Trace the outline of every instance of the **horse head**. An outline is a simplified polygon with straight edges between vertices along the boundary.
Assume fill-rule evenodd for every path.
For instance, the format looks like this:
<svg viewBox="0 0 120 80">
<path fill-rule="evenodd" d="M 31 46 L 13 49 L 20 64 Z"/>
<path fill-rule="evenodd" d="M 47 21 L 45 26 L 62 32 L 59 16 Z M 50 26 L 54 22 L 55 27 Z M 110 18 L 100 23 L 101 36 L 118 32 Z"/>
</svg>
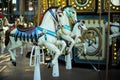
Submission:
<svg viewBox="0 0 120 80">
<path fill-rule="evenodd" d="M 56 12 L 56 14 L 58 21 L 59 26 L 65 27 L 65 25 L 69 26 L 69 21 L 68 16 L 67 16 L 65 11 L 60 7 L 59 7 Z"/>
<path fill-rule="evenodd" d="M 7 18 L 5 16 L 3 19 L 3 26 L 5 26 L 9 25 L 9 22 Z"/>
<path fill-rule="evenodd" d="M 78 28 L 83 30 L 87 30 L 87 28 L 84 21 L 80 20 L 78 22 Z"/>
<path fill-rule="evenodd" d="M 77 36 L 81 36 L 82 35 L 82 31 L 88 30 L 87 29 L 87 28 L 84 21 L 80 20 L 78 20 L 75 24 L 73 28 L 72 33 L 76 35 Z"/>
<path fill-rule="evenodd" d="M 64 10 L 72 23 L 73 25 L 77 20 L 77 13 L 74 7 L 70 6 L 66 6 L 68 7 L 64 7 Z"/>
</svg>

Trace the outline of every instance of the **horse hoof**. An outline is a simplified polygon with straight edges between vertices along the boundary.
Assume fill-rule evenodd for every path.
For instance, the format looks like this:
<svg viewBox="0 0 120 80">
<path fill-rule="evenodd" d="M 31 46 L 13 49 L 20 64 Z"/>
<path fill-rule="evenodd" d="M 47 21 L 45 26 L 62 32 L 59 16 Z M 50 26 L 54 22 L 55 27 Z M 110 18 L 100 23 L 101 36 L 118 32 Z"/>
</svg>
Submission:
<svg viewBox="0 0 120 80">
<path fill-rule="evenodd" d="M 68 55 L 68 53 L 67 51 L 64 55 L 66 55 L 64 56 Z"/>
<path fill-rule="evenodd" d="M 10 61 L 12 61 L 12 58 L 10 58 Z"/>
<path fill-rule="evenodd" d="M 13 66 L 16 66 L 16 62 L 14 61 L 12 61 Z"/>
<path fill-rule="evenodd" d="M 48 63 L 47 66 L 48 68 L 52 68 L 53 67 L 52 63 Z"/>
</svg>

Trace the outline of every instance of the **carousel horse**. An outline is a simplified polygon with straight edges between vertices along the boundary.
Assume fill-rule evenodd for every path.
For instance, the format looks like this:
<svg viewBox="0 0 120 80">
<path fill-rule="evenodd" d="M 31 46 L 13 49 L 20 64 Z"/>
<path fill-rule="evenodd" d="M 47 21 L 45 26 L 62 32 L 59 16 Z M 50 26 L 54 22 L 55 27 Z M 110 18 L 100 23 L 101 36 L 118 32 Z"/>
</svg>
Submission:
<svg viewBox="0 0 120 80">
<path fill-rule="evenodd" d="M 64 7 L 64 10 L 66 13 L 69 20 L 69 23 L 66 23 L 66 25 L 70 26 L 71 27 L 71 31 L 70 30 L 66 29 L 66 31 L 63 32 L 66 32 L 66 34 L 67 34 L 72 38 L 74 37 L 73 41 L 74 40 L 74 45 L 71 46 L 75 46 L 78 47 L 81 46 L 82 43 L 83 43 L 84 46 L 86 46 L 84 45 L 83 40 L 81 36 L 82 36 L 82 33 L 84 30 L 87 30 L 87 27 L 85 26 L 85 22 L 80 20 L 77 20 L 77 13 L 74 7 L 71 6 Z M 76 24 L 77 26 L 81 26 L 81 28 L 77 29 L 82 31 L 74 32 L 75 30 L 73 29 Z M 78 24 L 79 24 L 79 25 Z M 73 25 L 74 25 L 74 26 Z M 82 43 L 81 42 L 82 42 Z"/>
<path fill-rule="evenodd" d="M 16 18 L 15 22 L 13 23 L 9 23 L 8 19 L 5 17 L 3 19 L 3 27 L 2 25 L 3 29 L 3 39 L 2 37 L 3 41 L 3 45 L 2 43 L 3 48 L 2 49 L 2 53 L 4 53 L 5 45 L 4 44 L 5 38 L 4 40 L 5 34 L 5 33 L 8 29 L 12 29 L 16 27 L 18 25 L 23 25 L 23 27 L 27 27 L 27 24 L 22 22 L 24 20 L 19 19 L 21 18 Z M 23 46 L 21 46 L 21 53 L 23 56 Z M 28 26 L 30 27 L 33 26 L 32 21 Z M 16 50 L 14 50 L 14 53 L 16 53 Z"/>
<path fill-rule="evenodd" d="M 62 16 L 65 18 L 60 18 L 65 20 L 61 20 L 62 24 L 64 24 L 62 28 L 63 29 L 58 30 L 57 32 L 60 37 L 68 42 L 69 42 L 70 45 L 69 46 L 67 49 L 68 49 L 67 52 L 70 53 L 72 52 L 72 49 L 75 43 L 74 39 L 72 38 L 73 34 L 71 32 L 71 26 L 69 20 L 69 19 L 73 22 L 71 23 L 75 23 L 77 21 L 76 12 L 74 8 L 72 7 L 67 7 L 63 8 L 63 11 L 65 16 Z"/>
<path fill-rule="evenodd" d="M 75 9 L 76 8 L 71 7 L 73 6 L 67 6 L 69 7 L 64 7 L 64 10 L 67 14 L 69 20 L 69 24 L 72 30 L 74 28 L 73 24 L 74 25 L 78 24 L 78 22 L 80 26 L 80 24 L 84 26 L 83 28 L 82 26 L 83 30 L 86 30 L 86 26 L 83 24 L 86 22 L 78 20 L 77 19 L 77 13 Z M 81 36 L 81 33 L 75 36 L 78 36 L 76 37 Z M 76 43 L 77 37 L 75 40 L 75 45 Z M 73 36 L 72 34 L 71 37 Z M 79 22 L 80 22 L 81 23 L 79 23 Z"/>
<path fill-rule="evenodd" d="M 63 11 L 64 15 L 65 16 L 61 16 L 64 18 L 61 18 L 57 21 L 61 22 L 62 26 L 62 28 L 61 29 L 57 31 L 57 34 L 60 38 L 61 39 L 65 40 L 66 42 L 71 43 L 67 45 L 70 47 L 65 48 L 69 51 L 67 51 L 67 55 L 65 57 L 66 65 L 66 69 L 71 69 L 72 65 L 71 67 L 71 59 L 70 58 L 73 46 L 77 43 L 79 42 L 77 41 L 81 42 L 80 38 L 79 38 L 81 35 L 81 30 L 84 29 L 82 30 L 87 30 L 87 29 L 83 21 L 77 21 L 76 14 L 76 10 L 75 12 L 74 8 L 70 7 L 65 7 Z M 71 27 L 69 17 L 71 20 L 71 22 L 75 24 L 73 27 Z"/>
<path fill-rule="evenodd" d="M 9 28 L 12 29 L 12 28 L 15 28 L 17 24 L 15 25 L 14 23 L 9 23 L 8 19 L 5 17 L 2 19 L 2 29 L 3 29 L 1 37 L 2 36 L 2 42 L 1 45 L 2 47 L 1 47 L 1 53 L 4 53 L 4 50 L 5 50 L 5 42 L 4 41 L 5 41 L 5 33 Z M 15 22 L 18 22 L 17 20 Z M 21 50 L 21 51 L 23 51 Z M 20 21 L 19 21 L 20 22 Z"/>
<path fill-rule="evenodd" d="M 58 57 L 59 57 L 66 46 L 65 42 L 62 40 L 58 40 L 56 36 L 56 34 L 57 26 L 62 24 L 59 23 L 58 25 L 58 22 L 57 18 L 58 19 L 63 17 L 60 17 L 64 15 L 62 11 L 58 8 L 54 8 L 52 9 L 48 9 L 44 15 L 41 25 L 36 27 L 27 28 L 23 28 L 22 25 L 19 25 L 15 28 L 11 30 L 8 30 L 6 31 L 5 44 L 9 53 L 10 53 L 11 59 L 13 65 L 16 66 L 16 58 L 14 53 L 13 50 L 20 47 L 21 46 L 26 43 L 29 44 L 31 44 L 41 46 L 43 45 L 47 47 L 47 48 L 55 53 L 54 57 L 51 63 L 51 65 L 54 65 L 58 59 Z M 56 45 L 61 45 L 62 47 L 61 52 Z M 62 12 L 57 12 L 60 11 Z"/>
<path fill-rule="evenodd" d="M 9 30 L 8 29 L 8 26 L 5 24 L 8 24 L 7 18 L 5 16 L 2 20 L 2 17 L 0 20 L 0 24 L 2 31 L 0 33 L 1 33 L 0 37 L 1 35 L 1 53 L 4 53 L 5 47 L 4 43 L 5 39 L 5 31 Z"/>
</svg>

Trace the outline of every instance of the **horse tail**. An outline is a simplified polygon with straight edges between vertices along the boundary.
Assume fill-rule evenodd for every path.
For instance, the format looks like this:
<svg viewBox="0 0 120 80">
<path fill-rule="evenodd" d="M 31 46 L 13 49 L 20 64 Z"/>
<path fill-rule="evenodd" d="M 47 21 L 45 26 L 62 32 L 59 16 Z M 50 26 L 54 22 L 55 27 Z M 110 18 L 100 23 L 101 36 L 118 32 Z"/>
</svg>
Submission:
<svg viewBox="0 0 120 80">
<path fill-rule="evenodd" d="M 10 38 L 9 37 L 10 31 L 8 29 L 5 33 L 5 46 L 7 46 L 9 42 Z"/>
</svg>

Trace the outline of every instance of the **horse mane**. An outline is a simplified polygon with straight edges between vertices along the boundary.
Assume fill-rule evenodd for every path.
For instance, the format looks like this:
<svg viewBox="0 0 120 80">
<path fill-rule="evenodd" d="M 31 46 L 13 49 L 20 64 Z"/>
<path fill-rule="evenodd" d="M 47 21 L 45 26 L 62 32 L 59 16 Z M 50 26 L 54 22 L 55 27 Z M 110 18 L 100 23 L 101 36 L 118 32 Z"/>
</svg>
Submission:
<svg viewBox="0 0 120 80">
<path fill-rule="evenodd" d="M 48 8 L 45 12 L 44 11 L 43 18 L 46 13 L 47 12 L 51 9 L 57 9 L 59 7 L 52 7 Z"/>
<path fill-rule="evenodd" d="M 42 17 L 41 24 L 43 20 L 43 19 L 45 15 L 49 10 L 54 9 L 57 11 L 57 9 L 60 7 L 56 6 L 58 7 L 54 6 L 56 7 L 51 7 L 47 9 L 44 13 Z M 63 12 L 63 9 L 62 10 Z"/>
</svg>

